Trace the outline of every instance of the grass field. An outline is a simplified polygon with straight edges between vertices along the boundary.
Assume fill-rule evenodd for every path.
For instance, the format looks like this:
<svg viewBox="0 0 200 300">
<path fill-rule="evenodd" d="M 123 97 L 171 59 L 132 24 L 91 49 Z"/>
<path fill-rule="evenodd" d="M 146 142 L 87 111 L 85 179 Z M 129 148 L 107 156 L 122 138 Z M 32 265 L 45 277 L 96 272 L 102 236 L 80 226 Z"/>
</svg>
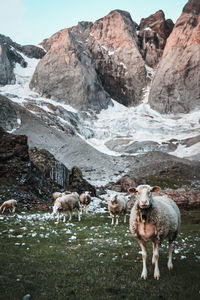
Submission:
<svg viewBox="0 0 200 300">
<path fill-rule="evenodd" d="M 22 299 L 25 295 L 30 294 L 30 299 L 135 299 L 171 299 L 200 299 L 200 210 L 182 213 L 182 222 L 181 231 L 176 243 L 174 258 L 174 268 L 170 273 L 167 268 L 167 241 L 160 250 L 159 262 L 161 277 L 159 281 L 153 279 L 153 268 L 151 264 L 152 249 L 150 243 L 148 249 L 148 277 L 146 281 L 140 279 L 142 264 L 140 249 L 135 239 L 131 236 L 128 224 L 119 223 L 119 226 L 110 226 L 111 220 L 107 214 L 100 214 L 84 215 L 81 222 L 77 222 L 77 216 L 73 215 L 73 223 L 58 223 L 51 219 L 49 213 L 29 213 L 12 216 L 0 216 L 0 299 Z"/>
</svg>

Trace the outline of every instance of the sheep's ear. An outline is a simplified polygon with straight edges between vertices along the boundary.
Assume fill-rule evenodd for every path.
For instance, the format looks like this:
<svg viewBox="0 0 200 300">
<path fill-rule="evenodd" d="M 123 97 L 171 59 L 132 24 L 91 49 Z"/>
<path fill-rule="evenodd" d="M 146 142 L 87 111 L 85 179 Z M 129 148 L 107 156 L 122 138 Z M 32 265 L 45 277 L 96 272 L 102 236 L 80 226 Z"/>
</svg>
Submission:
<svg viewBox="0 0 200 300">
<path fill-rule="evenodd" d="M 154 186 L 153 188 L 152 186 L 151 192 L 156 192 L 160 190 L 160 187 L 156 186 Z"/>
<path fill-rule="evenodd" d="M 132 187 L 128 189 L 128 192 L 132 193 L 136 193 L 137 192 L 136 188 Z"/>
</svg>

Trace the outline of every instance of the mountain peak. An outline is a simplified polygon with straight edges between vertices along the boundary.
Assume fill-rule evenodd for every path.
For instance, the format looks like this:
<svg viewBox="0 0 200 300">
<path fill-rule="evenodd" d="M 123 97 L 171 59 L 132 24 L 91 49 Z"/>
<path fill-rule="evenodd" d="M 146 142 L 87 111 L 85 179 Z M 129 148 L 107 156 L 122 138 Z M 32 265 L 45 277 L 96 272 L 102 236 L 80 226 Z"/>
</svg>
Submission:
<svg viewBox="0 0 200 300">
<path fill-rule="evenodd" d="M 183 11 L 185 13 L 187 13 L 200 14 L 200 1 L 198 0 L 189 0 L 187 4 L 184 6 Z"/>
</svg>

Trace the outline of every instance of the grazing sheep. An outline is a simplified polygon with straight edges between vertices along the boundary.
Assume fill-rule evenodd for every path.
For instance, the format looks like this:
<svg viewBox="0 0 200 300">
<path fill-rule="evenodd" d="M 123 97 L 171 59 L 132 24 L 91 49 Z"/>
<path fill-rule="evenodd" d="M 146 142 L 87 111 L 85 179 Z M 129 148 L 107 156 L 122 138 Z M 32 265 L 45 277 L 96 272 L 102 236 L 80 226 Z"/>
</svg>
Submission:
<svg viewBox="0 0 200 300">
<path fill-rule="evenodd" d="M 70 191 L 67 191 L 63 192 L 55 192 L 53 193 L 53 197 L 54 201 L 58 198 L 68 194 L 72 194 L 71 193 Z"/>
<path fill-rule="evenodd" d="M 124 223 L 126 223 L 127 204 L 127 198 L 126 200 L 125 196 L 115 194 L 113 195 L 109 195 L 108 198 L 108 209 L 112 218 L 112 222 L 111 225 L 114 225 L 114 220 L 116 217 L 116 225 L 118 225 L 119 221 L 119 216 L 120 214 L 124 214 Z"/>
<path fill-rule="evenodd" d="M 141 185 L 136 188 L 130 187 L 128 192 L 136 193 L 136 201 L 131 211 L 130 220 L 130 229 L 133 235 L 138 239 L 142 252 L 143 265 L 143 269 L 141 274 L 141 278 L 146 279 L 147 277 L 146 259 L 147 255 L 146 248 L 146 241 L 153 241 L 153 252 L 152 263 L 155 264 L 154 274 L 154 278 L 158 280 L 160 276 L 160 273 L 158 265 L 159 247 L 164 239 L 168 238 L 169 242 L 169 250 L 168 263 L 167 265 L 169 270 L 173 268 L 172 259 L 172 251 L 173 253 L 172 243 L 177 236 L 180 224 L 180 212 L 178 207 L 174 201 L 170 199 L 166 196 L 153 196 L 152 193 L 157 191 L 161 188 L 157 187 L 152 187 L 148 185 Z"/>
<path fill-rule="evenodd" d="M 53 211 L 53 215 L 58 215 L 58 222 L 60 218 L 60 211 L 69 211 L 69 216 L 70 214 L 69 221 L 73 220 L 72 219 L 72 211 L 75 207 L 78 211 L 78 218 L 79 222 L 81 219 L 80 215 L 81 209 L 81 207 L 79 199 L 79 194 L 75 192 L 72 193 L 67 195 L 64 195 L 56 199 L 55 203 L 54 201 Z M 66 215 L 64 214 L 63 222 L 67 221 L 66 220 Z"/>
<path fill-rule="evenodd" d="M 13 199 L 9 199 L 11 200 L 8 200 L 4 202 L 3 203 L 0 207 L 0 212 L 2 212 L 2 215 L 4 213 L 6 209 L 8 209 L 12 208 L 12 213 L 14 213 L 16 209 L 17 205 L 17 201 Z"/>
<path fill-rule="evenodd" d="M 88 211 L 88 205 L 90 204 L 91 200 L 91 195 L 90 197 L 91 192 L 90 191 L 86 191 L 82 193 L 79 198 L 80 200 L 81 205 L 83 206 L 83 210 L 87 213 Z"/>
</svg>

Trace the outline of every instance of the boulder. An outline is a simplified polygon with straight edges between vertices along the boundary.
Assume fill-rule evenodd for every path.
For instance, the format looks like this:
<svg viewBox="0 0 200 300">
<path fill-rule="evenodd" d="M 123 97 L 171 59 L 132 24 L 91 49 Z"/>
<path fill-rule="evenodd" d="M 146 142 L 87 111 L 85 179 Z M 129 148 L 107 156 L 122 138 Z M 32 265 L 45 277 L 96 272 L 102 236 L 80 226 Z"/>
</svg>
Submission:
<svg viewBox="0 0 200 300">
<path fill-rule="evenodd" d="M 199 86 L 200 78 L 200 0 L 189 0 L 183 10 L 182 14 L 178 19 L 167 41 L 162 58 L 159 64 L 154 78 L 152 84 L 149 96 L 149 102 L 152 108 L 162 113 L 186 113 L 194 108 L 199 106 L 200 102 Z"/>
</svg>

